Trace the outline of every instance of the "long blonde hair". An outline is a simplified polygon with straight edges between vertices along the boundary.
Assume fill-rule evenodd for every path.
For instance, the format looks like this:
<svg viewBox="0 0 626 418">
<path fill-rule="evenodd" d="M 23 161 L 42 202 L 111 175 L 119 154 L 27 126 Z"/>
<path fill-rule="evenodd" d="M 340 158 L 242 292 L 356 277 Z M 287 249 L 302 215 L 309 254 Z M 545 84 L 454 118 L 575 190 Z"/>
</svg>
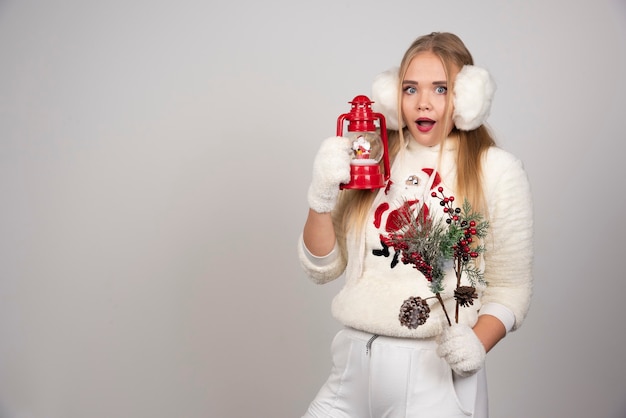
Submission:
<svg viewBox="0 0 626 418">
<path fill-rule="evenodd" d="M 455 197 L 460 203 L 466 197 L 473 208 L 486 214 L 486 204 L 482 184 L 482 156 L 489 147 L 495 145 L 495 141 L 485 124 L 471 131 L 462 131 L 453 126 L 449 137 L 458 137 L 457 155 L 456 159 L 457 171 L 455 190 Z M 460 69 L 465 65 L 474 65 L 473 57 L 459 37 L 451 33 L 441 32 L 434 32 L 417 38 L 404 53 L 399 70 L 398 101 L 398 109 L 402 109 L 402 83 L 408 67 L 414 57 L 423 52 L 432 52 L 440 58 L 446 73 L 448 90 L 453 92 L 454 81 L 449 78 L 453 68 Z M 340 248 L 345 252 L 345 235 L 350 225 L 362 230 L 371 206 L 377 192 L 368 190 L 345 190 L 341 192 L 339 203 L 333 213 L 333 218 Z M 408 133 L 407 129 L 398 131 L 388 131 L 389 149 L 389 157 L 392 162 L 406 143 L 405 137 Z M 448 94 L 447 99 L 446 114 L 453 112 L 453 94 Z M 398 111 L 398 126 L 403 126 L 401 112 Z"/>
</svg>

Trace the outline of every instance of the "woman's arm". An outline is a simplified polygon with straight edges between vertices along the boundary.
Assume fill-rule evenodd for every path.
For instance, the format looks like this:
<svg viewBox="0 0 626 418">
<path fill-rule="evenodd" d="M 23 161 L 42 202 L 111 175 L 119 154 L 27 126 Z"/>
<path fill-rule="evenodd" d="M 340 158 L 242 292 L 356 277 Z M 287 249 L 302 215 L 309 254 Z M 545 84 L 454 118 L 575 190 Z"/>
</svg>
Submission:
<svg viewBox="0 0 626 418">
<path fill-rule="evenodd" d="M 333 280 L 340 276 L 346 267 L 346 261 L 337 247 L 336 238 L 331 215 L 327 212 L 319 213 L 310 208 L 298 246 L 299 258 L 302 266 L 312 280 L 318 284 L 323 284 Z"/>
<path fill-rule="evenodd" d="M 319 213 L 309 208 L 308 216 L 304 226 L 303 235 L 304 244 L 311 254 L 315 256 L 320 257 L 327 255 L 333 250 L 336 241 L 336 237 L 331 215 L 330 213 Z"/>
<path fill-rule="evenodd" d="M 493 303 L 502 305 L 515 315 L 509 330 L 513 331 L 520 327 L 529 309 L 533 286 L 532 264 L 533 258 L 533 206 L 530 185 L 521 161 L 502 150 L 493 149 L 489 151 L 490 162 L 485 167 L 485 177 L 489 203 L 489 235 L 485 240 L 486 250 L 484 256 L 485 267 L 484 276 L 487 285 L 481 297 L 483 307 Z"/>
<path fill-rule="evenodd" d="M 476 324 L 474 325 L 473 330 L 483 345 L 487 353 L 506 335 L 506 330 L 504 324 L 494 316 L 486 314 L 488 315 L 480 315 Z"/>
</svg>

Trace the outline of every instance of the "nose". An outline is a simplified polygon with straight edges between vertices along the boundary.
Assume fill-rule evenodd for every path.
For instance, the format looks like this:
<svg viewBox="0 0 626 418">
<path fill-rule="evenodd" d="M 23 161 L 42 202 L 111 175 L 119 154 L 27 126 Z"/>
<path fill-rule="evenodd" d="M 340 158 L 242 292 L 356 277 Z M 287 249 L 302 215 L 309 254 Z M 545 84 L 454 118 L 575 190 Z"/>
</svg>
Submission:
<svg viewBox="0 0 626 418">
<path fill-rule="evenodd" d="M 420 93 L 417 103 L 417 109 L 420 110 L 431 110 L 432 106 L 430 102 L 428 94 L 422 93 L 421 95 Z"/>
</svg>

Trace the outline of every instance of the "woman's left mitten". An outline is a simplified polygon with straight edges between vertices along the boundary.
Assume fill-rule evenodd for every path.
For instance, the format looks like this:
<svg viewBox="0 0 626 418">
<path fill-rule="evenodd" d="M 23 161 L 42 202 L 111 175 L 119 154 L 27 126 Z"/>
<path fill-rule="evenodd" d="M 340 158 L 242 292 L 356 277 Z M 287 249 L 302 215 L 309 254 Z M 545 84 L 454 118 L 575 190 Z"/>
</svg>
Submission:
<svg viewBox="0 0 626 418">
<path fill-rule="evenodd" d="M 437 353 L 441 358 L 445 359 L 450 366 L 452 370 L 462 377 L 470 376 L 480 370 L 484 365 L 486 353 L 483 345 L 474 332 L 469 326 L 462 324 L 454 324 L 450 326 L 445 325 L 442 332 L 437 339 L 438 344 Z"/>
</svg>

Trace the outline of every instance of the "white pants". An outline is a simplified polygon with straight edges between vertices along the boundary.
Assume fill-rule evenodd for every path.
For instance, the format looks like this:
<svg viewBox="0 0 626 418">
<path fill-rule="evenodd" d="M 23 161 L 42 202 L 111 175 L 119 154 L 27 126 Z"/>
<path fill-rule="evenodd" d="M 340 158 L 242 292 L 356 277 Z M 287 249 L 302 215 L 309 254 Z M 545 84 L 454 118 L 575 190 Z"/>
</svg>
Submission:
<svg viewBox="0 0 626 418">
<path fill-rule="evenodd" d="M 436 343 L 434 339 L 408 339 L 379 336 L 371 344 L 368 351 L 367 344 L 373 335 L 347 328 L 338 332 L 332 343 L 333 366 L 330 376 L 310 405 L 303 418 L 405 418 L 410 417 L 439 418 L 452 418 L 463 417 L 488 418 L 486 374 L 484 369 L 470 377 L 462 378 L 452 372 L 448 364 L 436 354 Z"/>
</svg>

